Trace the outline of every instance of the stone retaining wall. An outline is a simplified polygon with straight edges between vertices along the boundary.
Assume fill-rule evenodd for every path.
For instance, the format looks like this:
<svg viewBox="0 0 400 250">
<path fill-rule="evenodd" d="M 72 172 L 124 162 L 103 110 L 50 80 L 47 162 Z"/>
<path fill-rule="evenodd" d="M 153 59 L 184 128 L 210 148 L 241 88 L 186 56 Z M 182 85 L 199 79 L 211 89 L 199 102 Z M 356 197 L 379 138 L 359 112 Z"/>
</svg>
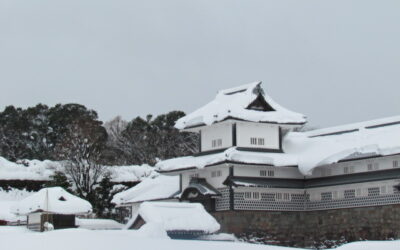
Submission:
<svg viewBox="0 0 400 250">
<path fill-rule="evenodd" d="M 395 205 L 390 205 L 369 207 L 338 209 L 314 211 L 294 212 L 254 211 L 226 211 L 212 213 L 220 223 L 222 232 L 234 233 L 236 236 L 243 237 L 256 236 L 264 242 L 280 245 L 304 247 L 314 247 L 322 242 L 331 241 L 345 241 L 349 242 L 359 240 L 382 240 L 395 238 L 400 239 L 400 204 Z"/>
</svg>

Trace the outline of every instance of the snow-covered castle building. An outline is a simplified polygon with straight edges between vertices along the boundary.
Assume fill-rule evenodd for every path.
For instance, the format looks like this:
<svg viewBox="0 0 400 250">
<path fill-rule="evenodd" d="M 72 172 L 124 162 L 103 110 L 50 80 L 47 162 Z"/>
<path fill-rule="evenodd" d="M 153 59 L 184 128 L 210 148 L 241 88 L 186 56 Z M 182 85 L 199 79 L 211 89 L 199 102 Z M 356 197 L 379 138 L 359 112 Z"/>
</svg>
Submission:
<svg viewBox="0 0 400 250">
<path fill-rule="evenodd" d="M 265 215 L 266 211 L 277 212 L 306 212 L 395 205 L 400 215 L 400 116 L 330 128 L 299 132 L 306 122 L 306 116 L 286 109 L 271 99 L 263 90 L 260 81 L 234 88 L 220 91 L 213 101 L 177 121 L 176 126 L 180 130 L 198 133 L 200 137 L 199 154 L 162 161 L 157 164 L 158 171 L 165 174 L 180 176 L 181 201 L 200 202 L 210 211 L 217 213 L 222 212 L 258 211 Z M 398 230 L 394 234 L 400 235 Z M 400 218 L 397 222 L 400 227 Z M 324 213 L 318 212 L 322 217 Z"/>
</svg>

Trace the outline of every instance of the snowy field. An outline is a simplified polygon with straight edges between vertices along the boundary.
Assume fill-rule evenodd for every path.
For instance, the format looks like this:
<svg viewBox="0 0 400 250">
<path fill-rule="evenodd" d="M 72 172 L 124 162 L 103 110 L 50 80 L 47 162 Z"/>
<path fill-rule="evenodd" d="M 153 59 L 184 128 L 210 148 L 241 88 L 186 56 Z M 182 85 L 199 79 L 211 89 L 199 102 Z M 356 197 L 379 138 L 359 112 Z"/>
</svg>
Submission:
<svg viewBox="0 0 400 250">
<path fill-rule="evenodd" d="M 145 229 L 140 231 L 126 230 L 114 230 L 93 231 L 81 229 L 58 230 L 50 232 L 42 233 L 31 232 L 23 227 L 0 227 L 0 250 L 24 250 L 28 249 L 37 250 L 123 250 L 131 249 L 150 250 L 250 250 L 287 250 L 295 248 L 289 248 L 273 246 L 257 245 L 235 242 L 190 241 L 180 240 L 172 240 L 162 233 L 152 229 Z M 337 248 L 340 250 L 400 250 L 400 241 L 387 241 L 385 242 L 363 242 L 353 243 Z"/>
</svg>

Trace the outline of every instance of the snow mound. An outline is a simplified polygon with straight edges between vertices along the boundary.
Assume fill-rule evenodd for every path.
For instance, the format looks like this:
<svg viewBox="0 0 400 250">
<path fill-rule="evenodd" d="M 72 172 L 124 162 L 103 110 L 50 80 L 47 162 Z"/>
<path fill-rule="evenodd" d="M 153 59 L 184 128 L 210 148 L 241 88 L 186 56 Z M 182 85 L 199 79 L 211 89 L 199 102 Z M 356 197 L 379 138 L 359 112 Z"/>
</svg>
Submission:
<svg viewBox="0 0 400 250">
<path fill-rule="evenodd" d="M 202 231 L 206 233 L 215 233 L 220 229 L 220 225 L 204 208 L 200 203 L 187 203 L 165 202 L 143 202 L 140 207 L 138 213 L 146 223 L 156 224 L 161 226 L 166 231 L 182 230 L 187 231 Z"/>
<path fill-rule="evenodd" d="M 14 206 L 12 208 L 12 212 L 17 215 L 26 215 L 38 211 L 42 211 L 61 214 L 84 214 L 92 212 L 92 207 L 90 203 L 82 199 L 67 192 L 60 187 L 53 187 L 51 188 L 45 188 L 34 194 L 20 201 Z"/>
<path fill-rule="evenodd" d="M 124 228 L 124 225 L 119 223 L 116 221 L 109 219 L 86 219 L 76 218 L 76 225 L 80 228 L 92 230 L 119 230 Z"/>
</svg>

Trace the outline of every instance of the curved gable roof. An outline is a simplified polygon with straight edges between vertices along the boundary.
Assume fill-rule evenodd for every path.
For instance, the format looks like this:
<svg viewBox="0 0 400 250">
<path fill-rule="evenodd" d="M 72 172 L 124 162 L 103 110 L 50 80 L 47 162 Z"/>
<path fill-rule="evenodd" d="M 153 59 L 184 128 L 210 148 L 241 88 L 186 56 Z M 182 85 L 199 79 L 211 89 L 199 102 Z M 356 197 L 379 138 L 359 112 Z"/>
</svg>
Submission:
<svg viewBox="0 0 400 250">
<path fill-rule="evenodd" d="M 219 91 L 215 99 L 199 109 L 183 117 L 177 121 L 175 127 L 178 129 L 185 129 L 198 126 L 206 125 L 210 125 L 214 123 L 220 122 L 229 118 L 255 122 L 263 122 L 285 124 L 297 124 L 301 125 L 306 123 L 305 115 L 288 110 L 281 106 L 265 93 L 261 86 L 262 81 L 252 83 L 224 90 Z"/>
</svg>

